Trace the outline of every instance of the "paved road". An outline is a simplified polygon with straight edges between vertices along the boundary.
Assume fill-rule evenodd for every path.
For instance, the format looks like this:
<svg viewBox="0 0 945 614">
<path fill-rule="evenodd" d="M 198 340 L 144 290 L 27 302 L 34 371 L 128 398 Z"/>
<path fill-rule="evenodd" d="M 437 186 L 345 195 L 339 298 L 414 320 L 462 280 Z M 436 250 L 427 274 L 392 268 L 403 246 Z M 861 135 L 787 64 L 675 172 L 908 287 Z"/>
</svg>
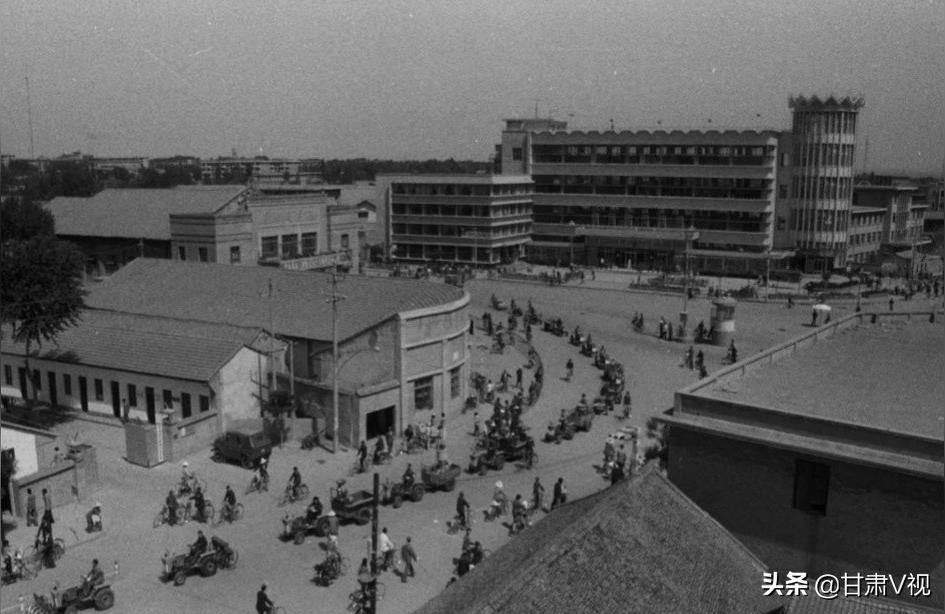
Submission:
<svg viewBox="0 0 945 614">
<path fill-rule="evenodd" d="M 241 554 L 237 570 L 221 571 L 213 578 L 192 577 L 182 588 L 162 584 L 157 580 L 162 552 L 182 549 L 196 534 L 196 526 L 152 529 L 151 523 L 167 491 L 179 478 L 179 465 L 165 465 L 148 470 L 124 462 L 124 437 L 121 428 L 77 422 L 63 425 L 63 433 L 81 430 L 83 439 L 97 446 L 104 485 L 83 500 L 57 509 L 56 533 L 65 537 L 70 548 L 57 569 L 42 571 L 36 580 L 3 588 L 0 607 L 11 606 L 19 593 L 48 592 L 55 581 L 63 588 L 86 571 L 93 556 L 107 565 L 118 559 L 122 574 L 115 582 L 117 594 L 116 612 L 253 612 L 253 596 L 263 580 L 270 586 L 270 594 L 290 612 L 344 612 L 356 583 L 352 572 L 327 589 L 311 584 L 312 566 L 324 557 L 314 536 L 303 545 L 284 544 L 277 538 L 284 510 L 276 507 L 274 493 L 239 496 L 246 508 L 246 518 L 236 524 L 208 530 L 232 543 Z M 680 366 L 685 346 L 658 340 L 652 330 L 660 315 L 674 321 L 682 305 L 682 297 L 619 290 L 604 283 L 558 287 L 494 281 L 473 281 L 466 286 L 472 297 L 471 310 L 477 317 L 487 310 L 491 293 L 524 305 L 530 299 L 540 313 L 561 317 L 569 330 L 577 323 L 626 366 L 634 409 L 630 423 L 644 431 L 646 420 L 671 406 L 673 391 L 695 380 L 694 373 Z M 507 528 L 497 522 L 483 523 L 481 511 L 488 504 L 495 479 L 503 480 L 507 493 L 529 495 L 535 475 L 540 476 L 550 500 L 551 485 L 562 476 L 573 499 L 608 486 L 591 467 L 600 460 L 604 439 L 621 425 L 613 416 L 596 419 L 592 431 L 560 445 L 538 443 L 539 464 L 533 471 L 511 466 L 483 477 L 464 474 L 459 484 L 476 511 L 473 536 L 493 551 L 507 541 Z M 453 516 L 456 494 L 429 493 L 420 504 L 407 503 L 399 510 L 382 508 L 381 521 L 398 547 L 409 534 L 420 557 L 418 577 L 406 585 L 390 572 L 381 577 L 387 591 L 380 612 L 410 612 L 440 591 L 451 576 L 451 558 L 459 555 L 461 536 L 446 534 L 445 521 Z M 545 362 L 545 385 L 541 401 L 523 416 L 537 440 L 562 407 L 573 407 L 583 391 L 592 397 L 600 386 L 599 373 L 563 339 L 536 330 L 533 343 Z M 786 309 L 783 303 L 739 303 L 736 313 L 736 343 L 744 356 L 801 333 L 809 320 L 809 309 Z M 329 485 L 355 462 L 350 449 L 334 457 L 325 450 L 303 451 L 294 443 L 273 454 L 272 469 L 274 491 L 283 486 L 293 466 L 299 466 L 309 487 L 326 502 Z M 212 463 L 205 452 L 188 457 L 192 468 L 210 483 L 209 494 L 217 505 L 228 482 L 241 494 L 251 475 L 238 467 Z M 526 358 L 513 348 L 500 355 L 488 353 L 486 336 L 478 332 L 472 342 L 472 367 L 496 379 L 503 368 L 514 371 Z M 465 463 L 470 447 L 472 414 L 448 415 L 447 440 L 452 460 Z M 343 526 L 340 547 L 355 568 L 365 554 L 370 527 Z M 84 512 L 95 498 L 105 503 L 105 533 L 84 542 Z M 382 477 L 399 477 L 409 461 L 416 467 L 433 461 L 431 453 L 401 456 L 379 470 Z M 709 320 L 709 301 L 697 298 L 689 303 L 690 321 Z M 709 371 L 719 366 L 725 348 L 702 346 Z M 631 332 L 628 319 L 636 312 L 643 312 L 649 330 L 644 334 Z M 34 533 L 17 528 L 9 536 L 15 546 L 31 541 Z M 370 474 L 349 478 L 349 489 L 370 488 Z M 570 384 L 561 380 L 567 358 L 574 358 L 576 373 Z M 907 306 L 916 310 L 930 307 L 922 298 Z M 850 304 L 835 306 L 838 315 L 854 308 Z M 303 513 L 303 502 L 289 507 L 293 514 Z M 877 304 L 886 309 L 885 298 Z"/>
</svg>

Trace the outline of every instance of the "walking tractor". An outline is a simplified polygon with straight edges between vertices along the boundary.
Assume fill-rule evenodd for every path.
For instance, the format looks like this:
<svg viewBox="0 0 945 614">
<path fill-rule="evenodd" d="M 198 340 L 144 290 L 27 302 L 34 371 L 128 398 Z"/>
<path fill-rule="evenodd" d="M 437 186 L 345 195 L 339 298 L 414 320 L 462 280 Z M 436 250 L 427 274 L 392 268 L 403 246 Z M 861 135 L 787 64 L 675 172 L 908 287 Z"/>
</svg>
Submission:
<svg viewBox="0 0 945 614">
<path fill-rule="evenodd" d="M 451 464 L 448 466 L 440 466 L 432 465 L 422 467 L 421 474 L 422 481 L 425 488 L 430 491 L 441 490 L 448 492 L 452 491 L 455 487 L 456 481 L 462 470 L 460 466 L 456 464 Z"/>
<path fill-rule="evenodd" d="M 352 493 L 347 493 L 340 489 L 330 488 L 331 507 L 341 521 L 353 521 L 359 525 L 366 525 L 371 521 L 372 513 L 373 493 L 367 490 L 359 490 Z"/>
<path fill-rule="evenodd" d="M 213 536 L 210 541 L 210 547 L 204 552 L 192 552 L 185 554 L 171 555 L 167 554 L 162 558 L 163 568 L 160 578 L 163 582 L 172 581 L 175 586 L 180 586 L 184 584 L 188 575 L 199 574 L 204 577 L 209 577 L 215 575 L 218 569 L 233 569 L 238 562 L 238 553 L 228 543 L 217 536 Z"/>
</svg>

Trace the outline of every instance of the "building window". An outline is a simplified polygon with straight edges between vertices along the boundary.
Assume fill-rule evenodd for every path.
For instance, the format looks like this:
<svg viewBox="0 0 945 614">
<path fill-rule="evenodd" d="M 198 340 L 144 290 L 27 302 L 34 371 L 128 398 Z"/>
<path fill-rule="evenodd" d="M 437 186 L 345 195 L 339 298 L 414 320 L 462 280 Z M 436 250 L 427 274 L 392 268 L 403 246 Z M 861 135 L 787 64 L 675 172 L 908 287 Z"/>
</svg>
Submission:
<svg viewBox="0 0 945 614">
<path fill-rule="evenodd" d="M 460 367 L 456 367 L 450 370 L 450 384 L 451 398 L 454 399 L 460 396 L 460 372 L 461 371 Z"/>
<path fill-rule="evenodd" d="M 14 385 L 12 367 L 9 365 L 4 365 L 4 380 L 7 385 Z"/>
<path fill-rule="evenodd" d="M 208 262 L 208 249 L 205 247 L 198 247 L 198 257 L 200 262 Z"/>
<path fill-rule="evenodd" d="M 208 396 L 204 395 L 199 395 L 199 409 L 201 413 L 208 412 L 210 409 L 210 400 Z"/>
<path fill-rule="evenodd" d="M 805 512 L 822 516 L 826 514 L 826 510 L 829 487 L 830 468 L 826 464 L 797 459 L 795 465 L 795 475 L 793 507 Z"/>
<path fill-rule="evenodd" d="M 186 251 L 186 247 L 184 246 L 178 246 L 178 256 L 179 260 L 185 261 L 187 260 Z"/>
<path fill-rule="evenodd" d="M 63 374 L 63 382 L 64 394 L 68 396 L 72 395 L 72 386 L 71 375 L 67 374 Z"/>
<path fill-rule="evenodd" d="M 415 409 L 420 410 L 433 408 L 433 377 L 427 377 L 416 380 L 414 384 Z"/>
<path fill-rule="evenodd" d="M 163 404 L 165 409 L 173 409 L 173 397 L 171 391 L 166 389 L 162 391 L 163 397 Z"/>
<path fill-rule="evenodd" d="M 781 184 L 778 188 L 778 197 L 783 199 L 788 197 L 788 193 L 787 186 L 786 184 Z"/>
<path fill-rule="evenodd" d="M 127 400 L 130 407 L 137 407 L 137 392 L 135 384 L 127 384 Z"/>
<path fill-rule="evenodd" d="M 186 419 L 187 418 L 191 417 L 192 413 L 191 406 L 191 398 L 190 394 L 186 393 L 181 393 L 181 401 L 182 417 Z"/>
<path fill-rule="evenodd" d="M 290 235 L 282 235 L 281 240 L 282 240 L 281 255 L 282 259 L 289 259 L 298 257 L 299 251 L 298 235 L 294 234 Z"/>
<path fill-rule="evenodd" d="M 301 234 L 301 251 L 303 256 L 311 256 L 317 254 L 317 232 L 310 232 Z"/>
<path fill-rule="evenodd" d="M 40 391 L 42 388 L 42 384 L 40 372 L 37 368 L 32 373 L 32 378 L 34 387 L 36 391 Z"/>
<path fill-rule="evenodd" d="M 93 383 L 94 387 L 94 397 L 96 401 L 104 401 L 104 391 L 103 380 L 96 378 Z"/>
<path fill-rule="evenodd" d="M 238 263 L 241 261 L 240 246 L 230 246 L 230 263 Z"/>
<path fill-rule="evenodd" d="M 517 161 L 522 160 L 523 154 L 523 152 L 522 148 L 512 148 L 512 159 Z"/>
<path fill-rule="evenodd" d="M 341 237 L 341 248 L 344 249 L 349 249 L 350 245 L 349 244 L 349 235 L 347 234 L 342 234 Z"/>
<path fill-rule="evenodd" d="M 278 258 L 278 237 L 276 236 L 261 237 L 261 258 L 266 259 L 273 259 Z"/>
</svg>

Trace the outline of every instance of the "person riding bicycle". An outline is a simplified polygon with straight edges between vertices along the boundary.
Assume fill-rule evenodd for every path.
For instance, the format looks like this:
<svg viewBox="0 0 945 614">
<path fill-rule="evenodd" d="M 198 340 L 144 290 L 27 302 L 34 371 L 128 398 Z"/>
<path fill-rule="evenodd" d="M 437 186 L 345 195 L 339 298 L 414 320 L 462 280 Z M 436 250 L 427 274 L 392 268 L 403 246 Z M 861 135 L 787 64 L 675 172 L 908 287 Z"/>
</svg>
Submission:
<svg viewBox="0 0 945 614">
<path fill-rule="evenodd" d="M 261 589 L 257 592 L 256 605 L 256 610 L 257 614 L 267 614 L 273 611 L 274 603 L 269 598 L 266 592 L 267 585 L 262 583 Z"/>
<path fill-rule="evenodd" d="M 268 461 L 264 455 L 259 460 L 255 468 L 256 472 L 253 479 L 257 490 L 261 490 L 266 489 L 269 481 L 269 476 L 267 466 Z"/>
<path fill-rule="evenodd" d="M 220 513 L 227 518 L 231 518 L 237 502 L 235 493 L 229 484 L 227 485 L 223 501 L 223 505 Z"/>
<path fill-rule="evenodd" d="M 306 509 L 306 522 L 310 524 L 314 522 L 322 515 L 323 507 L 318 497 L 316 495 Z"/>
<path fill-rule="evenodd" d="M 103 583 L 105 579 L 104 573 L 99 566 L 99 562 L 98 559 L 93 559 L 91 570 L 84 576 L 81 591 L 83 595 L 89 595 L 95 587 Z"/>
<path fill-rule="evenodd" d="M 180 483 L 178 489 L 181 494 L 188 493 L 193 490 L 193 484 L 195 480 L 195 475 L 189 468 L 189 463 L 185 460 L 181 466 L 181 474 Z"/>
<path fill-rule="evenodd" d="M 414 472 L 412 468 L 412 464 L 408 463 L 407 467 L 403 475 L 402 480 L 403 486 L 405 490 L 411 488 L 415 482 L 415 476 Z"/>
<path fill-rule="evenodd" d="M 298 499 L 298 492 L 302 482 L 302 478 L 297 466 L 292 468 L 293 469 L 289 479 L 288 488 L 291 492 L 292 499 Z"/>
</svg>

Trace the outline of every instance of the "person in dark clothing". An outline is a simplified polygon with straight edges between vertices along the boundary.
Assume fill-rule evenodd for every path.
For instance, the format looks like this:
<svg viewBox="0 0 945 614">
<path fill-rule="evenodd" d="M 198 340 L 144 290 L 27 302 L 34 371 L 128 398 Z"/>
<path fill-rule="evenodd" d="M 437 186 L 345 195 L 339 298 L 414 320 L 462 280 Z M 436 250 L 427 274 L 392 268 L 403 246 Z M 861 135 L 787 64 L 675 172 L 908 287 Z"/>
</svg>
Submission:
<svg viewBox="0 0 945 614">
<path fill-rule="evenodd" d="M 460 492 L 457 499 L 456 506 L 456 510 L 457 516 L 462 524 L 463 527 L 469 527 L 469 516 L 470 506 L 468 502 L 465 498 L 464 493 Z"/>
<path fill-rule="evenodd" d="M 267 587 L 264 583 L 256 594 L 256 610 L 257 614 L 267 614 L 272 611 L 274 604 L 269 598 L 266 592 Z"/>
<path fill-rule="evenodd" d="M 168 492 L 165 502 L 167 509 L 167 523 L 172 526 L 176 524 L 177 516 L 178 501 L 172 490 Z"/>
<path fill-rule="evenodd" d="M 192 497 L 197 514 L 196 520 L 203 523 L 207 521 L 206 514 L 206 501 L 200 486 L 197 487 Z"/>
<path fill-rule="evenodd" d="M 367 446 L 366 441 L 362 440 L 358 450 L 358 459 L 360 471 L 364 472 L 366 469 L 365 465 L 368 454 L 368 450 Z"/>
<path fill-rule="evenodd" d="M 198 557 L 207 551 L 208 542 L 202 531 L 198 530 L 198 536 L 194 543 L 190 547 L 189 554 L 191 558 Z"/>
<path fill-rule="evenodd" d="M 558 505 L 566 502 L 566 490 L 563 483 L 563 478 L 559 477 L 554 486 L 553 491 L 553 498 L 551 504 L 550 509 L 554 509 Z"/>
</svg>

